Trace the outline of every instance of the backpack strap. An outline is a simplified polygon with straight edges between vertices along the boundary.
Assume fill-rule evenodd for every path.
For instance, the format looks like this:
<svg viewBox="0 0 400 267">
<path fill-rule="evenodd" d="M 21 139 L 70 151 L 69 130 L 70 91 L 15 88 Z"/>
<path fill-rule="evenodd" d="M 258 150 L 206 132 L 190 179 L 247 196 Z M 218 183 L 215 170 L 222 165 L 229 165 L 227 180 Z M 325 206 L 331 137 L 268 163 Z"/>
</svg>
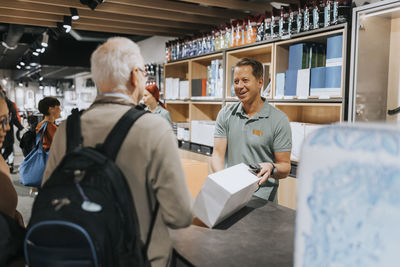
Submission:
<svg viewBox="0 0 400 267">
<path fill-rule="evenodd" d="M 120 148 L 123 142 L 131 127 L 136 121 L 140 117 L 149 112 L 133 107 L 126 112 L 112 129 L 101 146 L 101 149 L 104 154 L 114 161 L 115 161 L 118 154 Z"/>
<path fill-rule="evenodd" d="M 72 114 L 67 118 L 67 149 L 67 153 L 71 152 L 77 147 L 82 145 L 83 141 L 83 139 L 81 133 L 81 128 L 80 117 L 83 111 L 80 111 L 76 108 L 72 110 Z"/>
</svg>

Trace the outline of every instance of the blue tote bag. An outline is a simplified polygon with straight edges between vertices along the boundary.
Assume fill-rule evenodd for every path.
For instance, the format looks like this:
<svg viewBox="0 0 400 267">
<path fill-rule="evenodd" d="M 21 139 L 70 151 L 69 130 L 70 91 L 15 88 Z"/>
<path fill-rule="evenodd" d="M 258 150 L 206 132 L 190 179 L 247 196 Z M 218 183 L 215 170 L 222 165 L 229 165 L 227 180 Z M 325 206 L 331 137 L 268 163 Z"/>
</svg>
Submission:
<svg viewBox="0 0 400 267">
<path fill-rule="evenodd" d="M 48 122 L 45 122 L 41 127 L 36 137 L 36 145 L 34 149 L 26 156 L 21 164 L 19 169 L 20 173 L 20 183 L 26 186 L 39 187 L 41 186 L 42 179 L 48 157 L 48 151 L 43 150 L 43 137 L 47 127 Z"/>
</svg>

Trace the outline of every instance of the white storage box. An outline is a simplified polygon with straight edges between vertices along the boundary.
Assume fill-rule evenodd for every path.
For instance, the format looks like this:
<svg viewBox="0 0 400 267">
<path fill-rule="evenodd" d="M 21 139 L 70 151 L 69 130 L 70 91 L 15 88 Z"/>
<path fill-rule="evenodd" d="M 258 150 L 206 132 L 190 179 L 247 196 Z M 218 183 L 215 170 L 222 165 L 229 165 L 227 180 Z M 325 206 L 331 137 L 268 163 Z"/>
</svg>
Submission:
<svg viewBox="0 0 400 267">
<path fill-rule="evenodd" d="M 193 120 L 195 121 L 191 121 L 191 142 L 203 145 L 205 145 L 213 147 L 214 143 L 214 133 L 216 121 L 199 121 Z"/>
<path fill-rule="evenodd" d="M 200 191 L 195 201 L 193 209 L 195 216 L 199 218 L 206 225 L 211 228 L 245 206 L 251 198 L 258 187 L 257 183 L 260 179 L 249 171 L 249 167 L 245 164 L 241 163 L 208 176 Z"/>
</svg>

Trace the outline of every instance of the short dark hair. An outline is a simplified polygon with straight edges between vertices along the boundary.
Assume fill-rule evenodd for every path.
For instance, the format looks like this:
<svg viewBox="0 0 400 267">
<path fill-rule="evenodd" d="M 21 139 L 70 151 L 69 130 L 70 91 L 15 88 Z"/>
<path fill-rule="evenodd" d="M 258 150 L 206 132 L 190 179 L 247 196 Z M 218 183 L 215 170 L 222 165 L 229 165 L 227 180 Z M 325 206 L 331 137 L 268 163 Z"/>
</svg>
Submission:
<svg viewBox="0 0 400 267">
<path fill-rule="evenodd" d="M 38 108 L 40 112 L 44 115 L 49 115 L 49 107 L 61 106 L 60 105 L 60 103 L 58 99 L 54 97 L 46 97 L 39 101 Z"/>
<path fill-rule="evenodd" d="M 239 60 L 235 66 L 236 67 L 247 66 L 251 66 L 252 68 L 252 73 L 255 78 L 258 79 L 262 77 L 263 77 L 263 68 L 262 64 L 258 61 L 253 59 L 247 58 L 243 58 Z"/>
</svg>

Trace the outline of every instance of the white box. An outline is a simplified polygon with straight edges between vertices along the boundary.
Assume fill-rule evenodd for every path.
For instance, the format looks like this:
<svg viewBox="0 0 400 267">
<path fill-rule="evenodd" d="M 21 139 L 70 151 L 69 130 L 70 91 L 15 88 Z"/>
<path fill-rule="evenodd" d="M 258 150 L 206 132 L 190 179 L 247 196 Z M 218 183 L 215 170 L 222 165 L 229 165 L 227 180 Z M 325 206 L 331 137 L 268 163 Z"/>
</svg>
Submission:
<svg viewBox="0 0 400 267">
<path fill-rule="evenodd" d="M 292 142 L 291 159 L 294 160 L 298 161 L 300 156 L 301 148 L 304 140 L 305 134 L 305 125 L 304 123 L 296 122 L 290 122 L 290 124 L 292 135 Z"/>
<path fill-rule="evenodd" d="M 251 198 L 253 194 L 258 187 L 257 183 L 260 179 L 249 171 L 249 167 L 243 163 L 239 164 L 223 170 L 209 175 L 202 187 L 200 192 L 196 198 L 193 208 L 195 216 L 199 218 L 206 225 L 211 228 L 245 206 Z"/>
<path fill-rule="evenodd" d="M 300 69 L 299 71 L 298 69 L 297 80 L 296 91 L 296 95 L 300 98 L 308 98 L 308 97 L 310 93 L 310 69 Z"/>
<path fill-rule="evenodd" d="M 189 81 L 180 81 L 179 84 L 179 99 L 184 100 L 189 98 Z"/>
<path fill-rule="evenodd" d="M 214 134 L 216 122 L 214 121 L 199 121 L 193 120 L 195 121 L 191 121 L 191 142 L 203 145 L 205 145 L 213 147 L 214 143 Z"/>
</svg>

